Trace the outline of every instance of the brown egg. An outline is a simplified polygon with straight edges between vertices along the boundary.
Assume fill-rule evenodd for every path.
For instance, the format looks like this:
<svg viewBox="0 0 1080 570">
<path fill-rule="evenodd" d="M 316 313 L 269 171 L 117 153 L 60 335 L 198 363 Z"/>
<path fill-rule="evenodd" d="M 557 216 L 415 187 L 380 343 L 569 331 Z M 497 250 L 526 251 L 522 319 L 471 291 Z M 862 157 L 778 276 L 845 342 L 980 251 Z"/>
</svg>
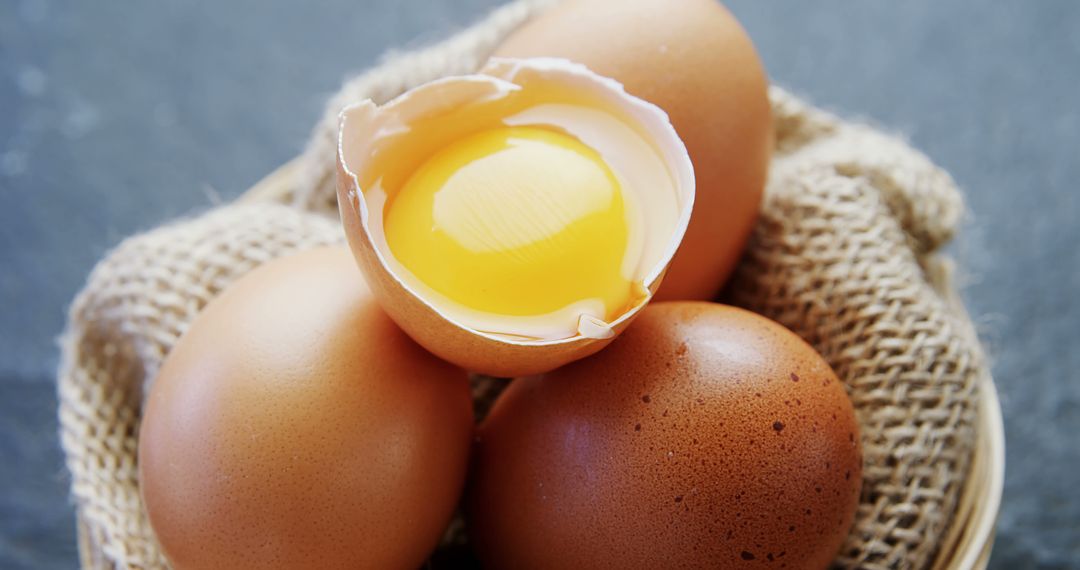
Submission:
<svg viewBox="0 0 1080 570">
<path fill-rule="evenodd" d="M 710 299 L 718 292 L 736 264 L 759 210 L 772 144 L 772 127 L 765 72 L 751 41 L 734 17 L 715 0 L 567 0 L 556 5 L 509 36 L 494 55 L 509 57 L 555 56 L 581 62 L 597 73 L 622 81 L 628 92 L 666 109 L 694 164 L 697 187 L 695 208 L 688 231 L 657 295 L 657 300 Z"/>
<path fill-rule="evenodd" d="M 481 560 L 490 568 L 825 568 L 836 554 L 853 521 L 862 478 L 859 432 L 850 402 L 835 374 L 813 349 L 781 325 L 744 310 L 700 301 L 651 304 L 627 331 L 602 352 L 542 376 L 514 380 L 497 402 L 478 433 L 468 497 L 470 532 Z"/>
<path fill-rule="evenodd" d="M 349 251 L 342 247 L 316 250 L 269 263 L 239 280 L 207 307 L 173 349 L 151 388 L 140 433 L 139 464 L 142 494 L 151 524 L 167 557 L 177 569 L 300 568 L 418 568 L 434 548 L 452 515 L 464 482 L 473 419 L 467 374 L 424 352 L 384 315 L 369 294 Z"/>
</svg>

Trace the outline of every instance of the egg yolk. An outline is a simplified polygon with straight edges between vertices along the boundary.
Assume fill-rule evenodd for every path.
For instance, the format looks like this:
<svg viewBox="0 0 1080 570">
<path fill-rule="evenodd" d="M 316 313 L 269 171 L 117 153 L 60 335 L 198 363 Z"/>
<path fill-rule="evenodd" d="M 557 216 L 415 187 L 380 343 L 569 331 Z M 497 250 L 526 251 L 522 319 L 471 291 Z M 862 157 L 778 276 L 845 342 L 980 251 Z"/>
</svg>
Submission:
<svg viewBox="0 0 1080 570">
<path fill-rule="evenodd" d="M 593 315 L 611 321 L 628 307 L 633 291 L 630 280 L 621 272 L 630 234 L 622 189 L 613 173 L 596 151 L 567 134 L 534 127 L 499 127 L 463 138 L 428 158 L 389 199 L 384 220 L 387 244 L 398 261 L 429 287 L 469 309 L 511 316 L 545 315 L 581 301 L 602 301 L 604 314 Z"/>
</svg>

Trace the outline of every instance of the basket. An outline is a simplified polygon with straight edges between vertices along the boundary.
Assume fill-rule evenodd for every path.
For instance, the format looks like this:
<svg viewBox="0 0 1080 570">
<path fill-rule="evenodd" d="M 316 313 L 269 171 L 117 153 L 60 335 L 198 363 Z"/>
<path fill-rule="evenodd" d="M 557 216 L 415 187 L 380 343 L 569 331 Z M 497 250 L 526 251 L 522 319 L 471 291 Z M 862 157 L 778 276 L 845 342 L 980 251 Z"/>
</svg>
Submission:
<svg viewBox="0 0 1080 570">
<path fill-rule="evenodd" d="M 243 230 L 229 226 L 229 214 L 211 213 L 126 241 L 93 271 L 86 289 L 74 302 L 70 326 L 62 341 L 63 355 L 59 381 L 61 440 L 73 476 L 72 494 L 76 503 L 80 560 L 83 568 L 159 568 L 165 564 L 140 507 L 134 451 L 142 387 L 125 377 L 153 378 L 158 364 L 204 303 L 240 274 L 275 255 L 341 239 L 340 228 L 326 216 L 308 215 L 275 204 L 299 204 L 328 214 L 334 209 L 332 195 L 314 190 L 332 184 L 337 110 L 345 103 L 369 97 L 383 100 L 409 87 L 446 74 L 464 73 L 476 68 L 497 41 L 548 0 L 517 0 L 470 29 L 431 48 L 398 55 L 348 83 L 329 105 L 305 155 L 280 167 L 236 199 L 235 206 L 245 208 L 243 220 L 259 220 Z M 963 385 L 968 395 L 963 404 L 964 459 L 951 467 L 947 508 L 938 509 L 935 522 L 915 533 L 894 518 L 881 525 L 897 545 L 921 547 L 917 563 L 904 558 L 866 563 L 844 559 L 846 551 L 840 552 L 841 562 L 879 570 L 915 566 L 937 569 L 982 569 L 988 564 L 1003 486 L 1004 440 L 1001 412 L 994 385 L 960 301 L 948 285 L 948 266 L 920 256 L 922 276 L 934 290 L 935 306 L 960 320 L 948 335 L 973 349 L 968 355 L 981 363 L 968 368 Z M 827 162 L 845 171 L 866 167 L 869 181 L 882 184 L 882 200 L 896 219 L 895 233 L 907 232 L 907 247 L 930 253 L 949 237 L 962 209 L 958 192 L 948 175 L 897 139 L 824 114 L 775 87 L 771 93 L 776 130 L 792 137 L 830 135 L 802 158 Z M 90 350 L 116 355 L 132 368 L 117 370 L 84 363 L 78 356 L 86 334 L 93 334 Z M 908 496 L 878 494 L 875 508 L 903 513 L 912 504 Z M 181 225 L 215 237 L 209 247 L 173 232 Z M 956 196 L 945 212 L 931 194 L 942 185 Z M 917 493 L 936 486 L 911 479 L 899 488 Z M 943 465 L 943 454 L 923 455 L 927 465 Z M 871 548 L 885 547 L 884 534 L 872 534 Z M 152 286 L 165 291 L 151 300 L 142 288 Z M 862 164 L 845 154 L 851 148 L 860 148 Z M 192 257 L 213 260 L 205 267 L 188 263 Z M 943 367 L 951 361 L 935 356 L 925 361 Z M 903 340 L 924 332 L 903 331 L 893 340 Z M 925 222 L 914 231 L 902 226 L 915 219 Z M 116 341 L 125 337 L 138 336 L 135 346 Z M 163 256 L 173 264 L 164 271 L 158 260 Z M 108 425 L 97 422 L 101 414 L 111 414 Z M 866 535 L 852 531 L 851 540 L 863 540 Z M 946 436 L 960 431 L 953 423 Z M 799 218 L 779 217 L 782 223 Z M 123 378 L 123 386 L 109 380 Z"/>
</svg>

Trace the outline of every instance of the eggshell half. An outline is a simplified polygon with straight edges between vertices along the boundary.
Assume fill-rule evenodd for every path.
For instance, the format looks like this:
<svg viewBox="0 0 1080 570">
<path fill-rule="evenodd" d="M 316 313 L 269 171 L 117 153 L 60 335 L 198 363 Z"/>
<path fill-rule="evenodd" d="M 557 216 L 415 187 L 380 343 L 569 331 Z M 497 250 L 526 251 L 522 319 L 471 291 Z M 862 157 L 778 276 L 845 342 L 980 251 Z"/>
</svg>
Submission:
<svg viewBox="0 0 1080 570">
<path fill-rule="evenodd" d="M 493 59 L 476 75 L 446 78 L 418 87 L 379 107 L 368 101 L 346 108 L 341 115 L 338 161 L 338 204 L 346 236 L 358 263 L 383 308 L 413 339 L 439 357 L 475 372 L 504 377 L 544 372 L 597 352 L 623 330 L 652 297 L 658 287 L 688 225 L 694 201 L 694 172 L 686 151 L 662 109 L 626 94 L 621 85 L 613 80 L 596 75 L 583 66 L 563 60 L 540 58 L 528 60 Z M 379 244 L 380 212 L 374 211 L 365 193 L 377 180 L 373 172 L 384 155 L 394 153 L 399 172 L 380 172 L 379 176 L 399 176 L 447 143 L 486 125 L 493 125 L 510 112 L 539 107 L 547 101 L 566 102 L 575 98 L 611 113 L 655 145 L 673 181 L 678 216 L 672 234 L 663 236 L 656 263 L 647 268 L 640 283 L 643 292 L 638 303 L 610 323 L 583 318 L 577 335 L 560 339 L 515 338 L 513 330 L 486 332 L 457 322 L 431 300 L 409 286 L 393 269 L 395 261 Z M 380 147 L 378 142 L 406 135 L 417 124 L 440 125 L 406 148 Z M 446 120 L 447 115 L 473 113 L 476 120 Z"/>
</svg>

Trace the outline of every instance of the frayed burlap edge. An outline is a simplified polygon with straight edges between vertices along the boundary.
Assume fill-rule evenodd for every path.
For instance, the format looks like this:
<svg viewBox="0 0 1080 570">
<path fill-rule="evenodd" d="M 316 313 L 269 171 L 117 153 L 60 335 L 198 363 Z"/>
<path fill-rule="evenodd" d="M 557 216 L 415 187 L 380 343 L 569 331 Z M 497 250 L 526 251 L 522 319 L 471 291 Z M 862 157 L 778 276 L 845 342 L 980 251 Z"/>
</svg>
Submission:
<svg viewBox="0 0 1080 570">
<path fill-rule="evenodd" d="M 777 146 L 762 216 L 725 299 L 775 318 L 814 344 L 842 377 L 859 413 L 866 461 L 864 487 L 856 523 L 835 565 L 871 569 L 928 567 L 946 531 L 973 453 L 977 380 L 987 368 L 966 316 L 949 308 L 948 262 L 937 251 L 953 234 L 964 208 L 952 178 L 900 140 L 810 107 L 779 88 L 770 90 Z M 368 98 L 383 102 L 407 89 L 440 76 L 470 72 L 477 68 L 503 37 L 551 1 L 525 0 L 504 6 L 473 27 L 431 48 L 388 56 L 383 64 L 346 83 L 331 101 L 300 162 L 292 188 L 275 196 L 294 205 L 236 204 L 126 240 L 98 265 L 72 306 L 68 328 L 63 338 L 59 383 L 61 435 L 80 523 L 80 548 L 84 567 L 156 568 L 166 566 L 140 507 L 135 452 L 143 386 L 195 314 L 226 285 L 261 262 L 290 252 L 341 240 L 333 189 L 337 111 L 347 103 Z M 477 384 L 478 406 L 490 402 L 502 384 Z"/>
</svg>

